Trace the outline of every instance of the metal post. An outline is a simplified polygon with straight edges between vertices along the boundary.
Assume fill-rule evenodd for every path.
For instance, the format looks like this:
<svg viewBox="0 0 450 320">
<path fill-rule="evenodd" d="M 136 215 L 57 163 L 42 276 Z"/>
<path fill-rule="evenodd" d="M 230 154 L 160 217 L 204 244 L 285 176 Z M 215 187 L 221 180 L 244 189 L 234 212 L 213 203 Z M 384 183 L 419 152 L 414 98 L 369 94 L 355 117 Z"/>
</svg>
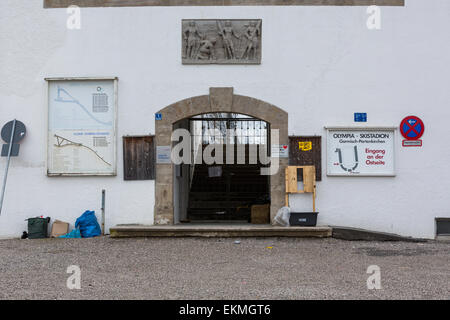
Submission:
<svg viewBox="0 0 450 320">
<path fill-rule="evenodd" d="M 102 235 L 105 235 L 105 191 L 103 188 L 102 193 L 102 205 L 101 209 L 102 213 L 102 219 L 101 223 Z"/>
<path fill-rule="evenodd" d="M 14 139 L 15 130 L 16 124 L 16 119 L 14 119 L 12 129 L 9 145 L 7 162 L 5 170 L 5 175 L 4 175 L 2 191 L 0 199 L 0 214 L 1 214 L 4 197 L 6 186 L 7 177 L 9 168 L 9 166 L 11 155 Z"/>
</svg>

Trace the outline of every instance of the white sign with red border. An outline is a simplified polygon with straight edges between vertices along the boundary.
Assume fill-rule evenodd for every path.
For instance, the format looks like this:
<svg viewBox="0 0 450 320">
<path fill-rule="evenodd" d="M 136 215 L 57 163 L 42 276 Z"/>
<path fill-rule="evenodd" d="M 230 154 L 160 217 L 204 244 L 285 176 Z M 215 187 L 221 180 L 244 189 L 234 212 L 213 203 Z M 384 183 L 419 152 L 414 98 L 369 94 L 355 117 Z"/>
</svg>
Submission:
<svg viewBox="0 0 450 320">
<path fill-rule="evenodd" d="M 395 176 L 395 159 L 394 155 L 395 135 L 395 128 L 375 127 L 327 127 L 327 176 Z"/>
</svg>

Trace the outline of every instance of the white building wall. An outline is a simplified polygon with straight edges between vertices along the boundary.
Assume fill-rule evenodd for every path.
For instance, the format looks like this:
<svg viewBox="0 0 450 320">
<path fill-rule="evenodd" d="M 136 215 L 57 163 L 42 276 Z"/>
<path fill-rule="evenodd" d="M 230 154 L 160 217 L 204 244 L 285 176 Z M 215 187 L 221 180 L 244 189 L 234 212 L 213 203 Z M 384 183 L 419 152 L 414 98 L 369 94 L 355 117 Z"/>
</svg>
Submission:
<svg viewBox="0 0 450 320">
<path fill-rule="evenodd" d="M 19 236 L 26 227 L 25 218 L 41 215 L 72 222 L 87 209 L 96 210 L 99 217 L 102 188 L 107 190 L 106 228 L 122 223 L 153 224 L 154 181 L 123 181 L 122 136 L 154 133 L 154 113 L 169 104 L 188 97 L 207 94 L 209 87 L 234 86 L 236 94 L 251 96 L 271 103 L 289 112 L 289 133 L 293 135 L 323 135 L 323 180 L 318 183 L 319 224 L 357 227 L 417 237 L 433 238 L 435 233 L 434 217 L 450 217 L 450 171 L 446 168 L 450 153 L 447 138 L 450 115 L 450 45 L 448 34 L 450 27 L 450 2 L 446 0 L 407 0 L 407 7 L 381 7 L 382 30 L 368 31 L 366 7 L 148 7 L 126 8 L 82 8 L 82 30 L 68 30 L 66 26 L 67 14 L 65 9 L 43 9 L 42 1 L 16 0 L 1 0 L 0 8 L 0 124 L 16 118 L 27 124 L 28 134 L 22 144 L 20 156 L 12 160 L 4 206 L 0 219 L 0 236 Z M 115 76 L 119 77 L 118 146 L 118 177 L 46 177 L 46 94 L 44 77 L 78 77 Z M 411 114 L 421 117 L 426 125 L 423 148 L 402 148 L 399 133 L 396 142 L 396 177 L 326 177 L 325 125 L 353 125 L 353 112 L 368 112 L 368 126 L 398 126 L 402 118 Z M 263 18 L 263 62 L 256 66 L 182 66 L 181 61 L 181 22 L 182 18 Z M 291 201 L 294 210 L 310 208 L 310 197 L 295 196 Z M 6 159 L 0 160 L 0 175 L 4 171 Z"/>
</svg>

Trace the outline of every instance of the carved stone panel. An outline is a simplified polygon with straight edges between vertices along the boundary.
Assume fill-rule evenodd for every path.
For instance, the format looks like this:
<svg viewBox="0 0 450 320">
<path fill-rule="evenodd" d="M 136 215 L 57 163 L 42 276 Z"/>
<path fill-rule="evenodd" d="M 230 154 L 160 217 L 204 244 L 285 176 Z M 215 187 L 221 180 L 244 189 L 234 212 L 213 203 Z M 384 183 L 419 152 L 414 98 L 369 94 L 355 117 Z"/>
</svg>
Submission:
<svg viewBox="0 0 450 320">
<path fill-rule="evenodd" d="M 221 20 L 215 19 L 213 20 L 182 20 L 182 58 L 183 64 L 261 64 L 261 50 L 262 20 L 255 19 L 251 20 Z"/>
</svg>

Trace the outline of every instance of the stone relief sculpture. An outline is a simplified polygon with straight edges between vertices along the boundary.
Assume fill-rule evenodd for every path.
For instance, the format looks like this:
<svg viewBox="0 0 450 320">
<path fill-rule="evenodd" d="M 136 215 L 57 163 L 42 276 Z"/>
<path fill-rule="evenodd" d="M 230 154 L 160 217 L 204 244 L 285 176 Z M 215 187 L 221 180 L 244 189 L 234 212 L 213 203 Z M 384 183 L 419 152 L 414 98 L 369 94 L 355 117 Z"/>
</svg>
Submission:
<svg viewBox="0 0 450 320">
<path fill-rule="evenodd" d="M 187 28 L 183 31 L 183 37 L 185 45 L 184 46 L 185 49 L 184 58 L 194 58 L 194 53 L 198 38 L 201 38 L 201 35 L 198 30 L 195 22 L 194 21 L 190 21 Z"/>
<path fill-rule="evenodd" d="M 196 57 L 199 60 L 206 60 L 213 61 L 216 59 L 215 54 L 214 48 L 216 41 L 216 39 L 204 39 L 200 41 L 200 46 L 199 51 Z"/>
<path fill-rule="evenodd" d="M 216 20 L 191 20 L 182 20 L 183 51 L 182 56 L 183 64 L 261 64 L 261 34 L 262 20 Z"/>
<path fill-rule="evenodd" d="M 223 46 L 225 51 L 225 55 L 227 59 L 235 59 L 234 45 L 233 40 L 233 36 L 237 39 L 241 39 L 241 36 L 236 34 L 232 26 L 231 21 L 226 21 L 225 23 L 225 27 L 222 27 L 220 21 L 217 21 L 217 23 L 219 31 L 219 35 L 222 37 L 223 41 Z"/>
<path fill-rule="evenodd" d="M 259 46 L 260 30 L 261 21 L 257 22 L 259 23 L 254 22 L 250 22 L 250 24 L 247 28 L 244 34 L 245 37 L 247 41 L 247 43 L 242 59 L 247 59 L 247 60 L 256 58 L 258 47 Z"/>
</svg>

